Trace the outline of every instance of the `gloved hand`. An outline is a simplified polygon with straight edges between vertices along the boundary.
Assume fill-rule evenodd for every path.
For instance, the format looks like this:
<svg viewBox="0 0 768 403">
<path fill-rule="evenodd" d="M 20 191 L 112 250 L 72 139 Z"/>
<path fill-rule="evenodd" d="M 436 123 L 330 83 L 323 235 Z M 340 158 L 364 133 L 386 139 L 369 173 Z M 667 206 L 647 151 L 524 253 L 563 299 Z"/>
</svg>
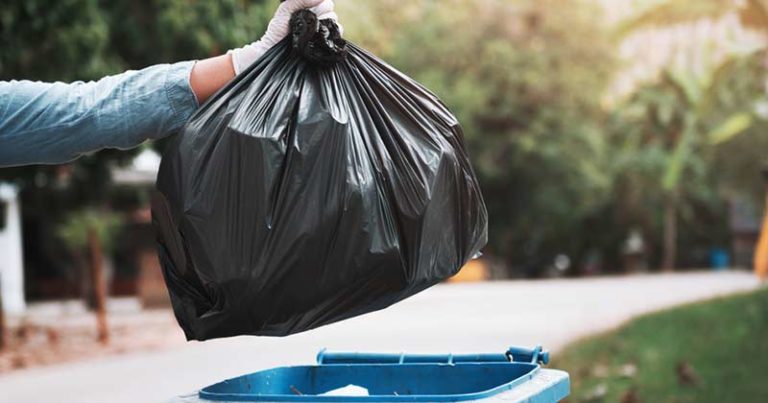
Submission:
<svg viewBox="0 0 768 403">
<path fill-rule="evenodd" d="M 226 53 L 231 55 L 233 66 L 236 74 L 239 74 L 246 69 L 254 62 L 262 56 L 272 47 L 288 35 L 290 30 L 289 24 L 292 14 L 297 11 L 308 8 L 318 16 L 318 19 L 333 19 L 339 26 L 340 32 L 343 33 L 343 29 L 338 22 L 338 17 L 334 11 L 334 4 L 333 0 L 287 0 L 281 3 L 269 24 L 268 29 L 261 39 L 241 48 L 231 50 Z"/>
</svg>

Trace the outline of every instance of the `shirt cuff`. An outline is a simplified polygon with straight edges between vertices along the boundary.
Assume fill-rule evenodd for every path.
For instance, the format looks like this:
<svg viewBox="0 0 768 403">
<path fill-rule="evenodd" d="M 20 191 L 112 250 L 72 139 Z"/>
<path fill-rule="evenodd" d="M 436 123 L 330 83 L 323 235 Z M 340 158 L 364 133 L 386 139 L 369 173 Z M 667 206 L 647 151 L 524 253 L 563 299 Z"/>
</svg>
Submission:
<svg viewBox="0 0 768 403">
<path fill-rule="evenodd" d="M 190 76 L 195 60 L 176 63 L 170 65 L 167 72 L 165 82 L 165 89 L 167 98 L 170 106 L 173 110 L 174 116 L 170 122 L 170 126 L 171 131 L 175 131 L 183 126 L 191 116 L 199 108 L 199 103 L 190 85 Z"/>
</svg>

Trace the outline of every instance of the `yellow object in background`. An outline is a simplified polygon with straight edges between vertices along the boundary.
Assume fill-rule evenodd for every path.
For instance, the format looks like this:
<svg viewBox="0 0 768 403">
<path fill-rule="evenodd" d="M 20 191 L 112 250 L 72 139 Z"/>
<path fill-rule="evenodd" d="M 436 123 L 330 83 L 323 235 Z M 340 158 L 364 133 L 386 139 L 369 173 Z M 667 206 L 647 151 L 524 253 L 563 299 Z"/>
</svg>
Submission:
<svg viewBox="0 0 768 403">
<path fill-rule="evenodd" d="M 474 259 L 465 264 L 456 275 L 450 278 L 447 282 L 477 282 L 489 280 L 489 271 L 486 263 L 481 259 Z"/>
<path fill-rule="evenodd" d="M 754 271 L 757 276 L 762 279 L 768 279 L 768 202 L 767 202 L 760 233 L 758 240 L 754 258 Z"/>
</svg>

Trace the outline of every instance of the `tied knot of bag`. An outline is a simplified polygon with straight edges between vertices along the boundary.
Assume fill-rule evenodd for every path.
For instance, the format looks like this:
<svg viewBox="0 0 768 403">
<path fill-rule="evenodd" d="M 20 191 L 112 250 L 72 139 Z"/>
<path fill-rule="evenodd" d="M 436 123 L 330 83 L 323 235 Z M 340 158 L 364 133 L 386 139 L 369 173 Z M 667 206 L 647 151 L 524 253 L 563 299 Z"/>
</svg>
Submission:
<svg viewBox="0 0 768 403">
<path fill-rule="evenodd" d="M 292 47 L 303 59 L 313 65 L 323 67 L 331 67 L 344 60 L 347 54 L 347 41 L 342 38 L 339 28 L 332 19 L 319 20 L 317 16 L 310 10 L 300 10 L 292 15 L 290 22 Z"/>
</svg>

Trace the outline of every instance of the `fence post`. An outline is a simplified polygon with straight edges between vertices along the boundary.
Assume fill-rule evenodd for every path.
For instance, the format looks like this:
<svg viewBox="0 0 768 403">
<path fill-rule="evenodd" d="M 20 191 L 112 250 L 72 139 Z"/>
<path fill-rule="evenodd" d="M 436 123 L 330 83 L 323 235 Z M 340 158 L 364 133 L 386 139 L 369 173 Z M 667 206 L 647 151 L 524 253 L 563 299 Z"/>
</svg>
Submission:
<svg viewBox="0 0 768 403">
<path fill-rule="evenodd" d="M 95 228 L 91 226 L 88 230 L 88 239 L 90 255 L 91 271 L 91 278 L 95 297 L 98 339 L 103 344 L 109 343 L 109 332 L 106 315 L 106 287 L 103 264 L 103 259 L 101 243 Z"/>
</svg>

